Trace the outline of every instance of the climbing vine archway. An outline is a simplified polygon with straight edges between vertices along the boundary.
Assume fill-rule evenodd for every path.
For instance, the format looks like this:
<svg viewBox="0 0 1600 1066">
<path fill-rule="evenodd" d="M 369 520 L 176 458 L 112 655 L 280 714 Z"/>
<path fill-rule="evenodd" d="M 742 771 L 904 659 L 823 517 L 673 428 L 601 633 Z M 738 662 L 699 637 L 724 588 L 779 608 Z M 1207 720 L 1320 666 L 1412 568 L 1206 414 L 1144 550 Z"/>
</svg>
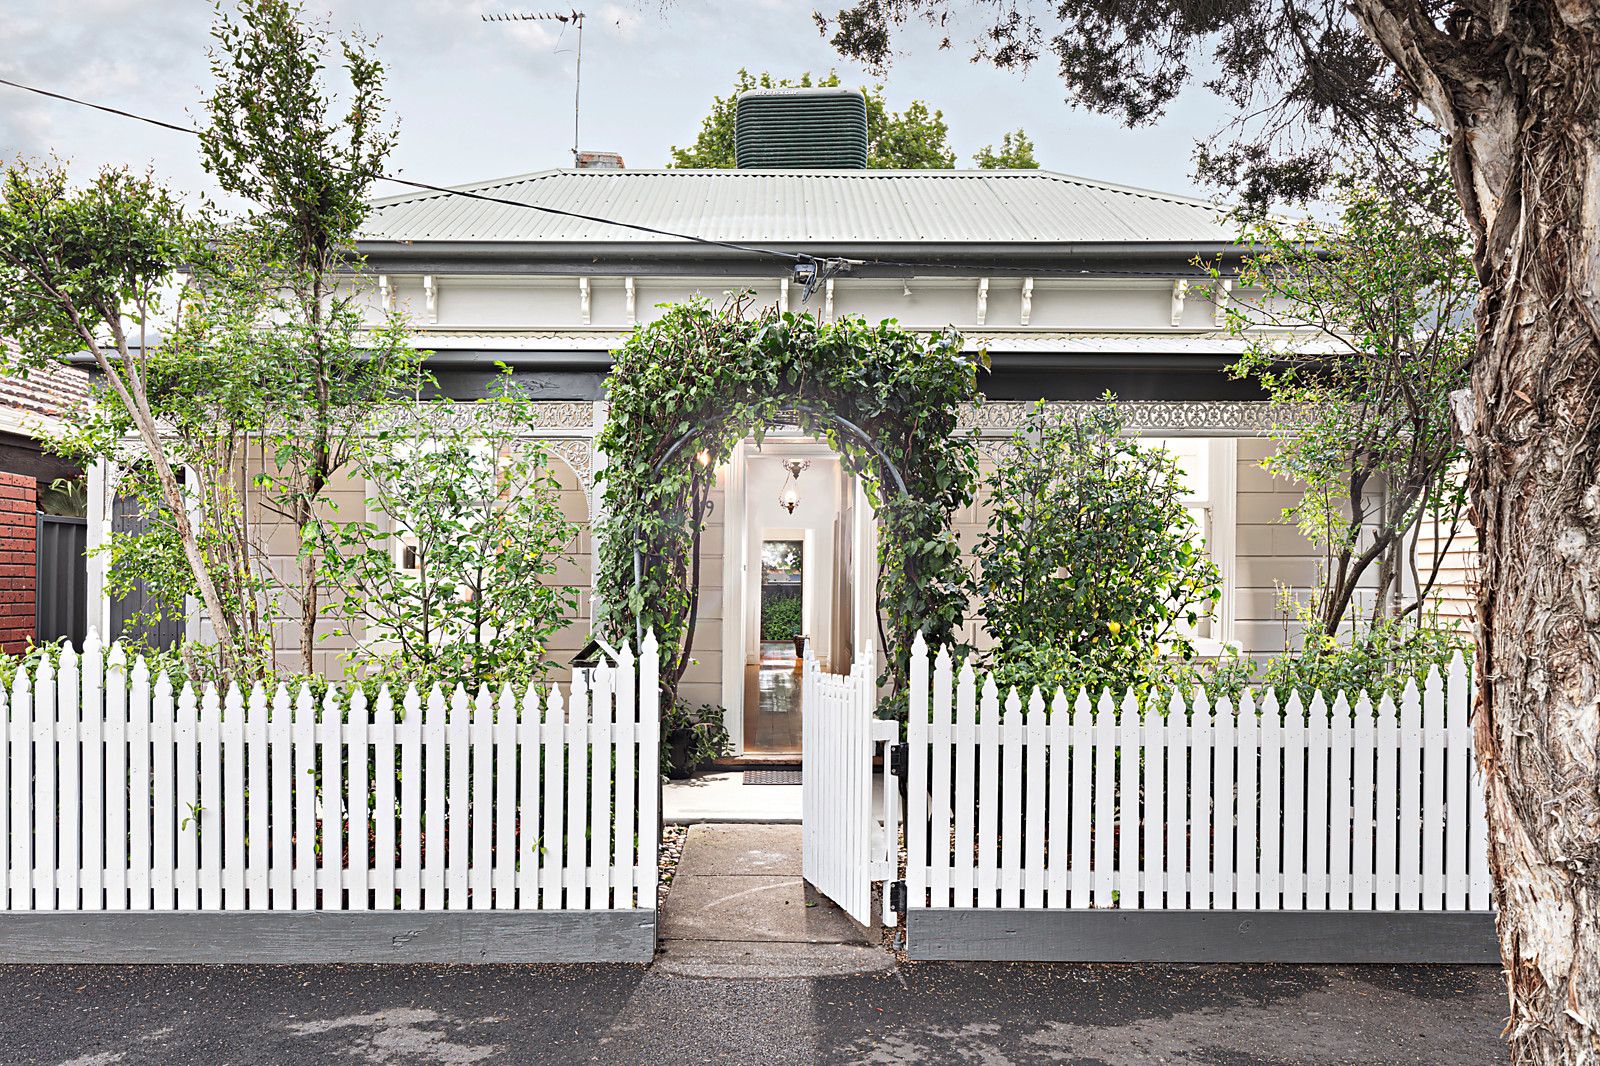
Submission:
<svg viewBox="0 0 1600 1066">
<path fill-rule="evenodd" d="M 951 525 L 952 514 L 971 500 L 978 472 L 975 440 L 958 432 L 958 410 L 978 398 L 977 365 L 963 353 L 960 335 L 947 330 L 925 339 L 891 321 L 874 325 L 856 317 L 820 324 L 809 314 L 752 313 L 743 299 L 717 307 L 699 300 L 670 308 L 660 319 L 639 328 L 616 355 L 608 384 L 609 418 L 597 442 L 608 462 L 598 476 L 605 487 L 595 610 L 597 629 L 611 638 L 631 638 L 637 626 L 655 629 L 662 650 L 662 682 L 673 691 L 688 662 L 695 607 L 697 547 L 716 470 L 741 438 L 787 420 L 826 440 L 862 481 L 880 520 L 878 608 L 886 633 L 889 680 L 896 695 L 902 691 L 913 637 L 919 629 L 930 642 L 953 642 L 966 611 L 968 583 Z"/>
</svg>

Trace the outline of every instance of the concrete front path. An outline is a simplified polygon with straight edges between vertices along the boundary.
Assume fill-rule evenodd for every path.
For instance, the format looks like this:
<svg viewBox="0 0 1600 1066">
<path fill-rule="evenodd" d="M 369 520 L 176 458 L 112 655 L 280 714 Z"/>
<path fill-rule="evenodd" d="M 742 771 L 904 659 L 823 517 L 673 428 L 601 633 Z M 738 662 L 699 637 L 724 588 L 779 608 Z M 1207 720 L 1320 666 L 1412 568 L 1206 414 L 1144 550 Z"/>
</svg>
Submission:
<svg viewBox="0 0 1600 1066">
<path fill-rule="evenodd" d="M 804 883 L 801 873 L 801 826 L 791 825 L 700 824 L 691 826 L 661 917 L 660 947 L 655 966 L 663 971 L 697 977 L 780 978 L 846 974 L 888 969 L 894 964 L 893 956 L 834 904 Z"/>
<path fill-rule="evenodd" d="M 690 779 L 667 781 L 663 788 L 662 818 L 668 824 L 727 823 L 792 824 L 798 826 L 802 817 L 801 785 L 745 785 L 742 769 L 699 774 Z"/>
</svg>

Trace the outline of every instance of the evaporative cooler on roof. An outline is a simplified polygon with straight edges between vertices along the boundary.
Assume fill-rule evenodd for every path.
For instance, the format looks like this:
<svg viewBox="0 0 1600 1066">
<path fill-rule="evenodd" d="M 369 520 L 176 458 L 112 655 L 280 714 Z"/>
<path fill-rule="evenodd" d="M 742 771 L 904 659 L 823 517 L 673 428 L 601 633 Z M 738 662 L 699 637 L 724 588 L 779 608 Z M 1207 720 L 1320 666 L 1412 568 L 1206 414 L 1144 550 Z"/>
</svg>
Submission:
<svg viewBox="0 0 1600 1066">
<path fill-rule="evenodd" d="M 867 165 L 867 116 L 864 96 L 858 91 L 837 88 L 807 89 L 756 89 L 740 94 L 735 109 L 735 160 L 739 169 L 865 169 Z"/>
</svg>

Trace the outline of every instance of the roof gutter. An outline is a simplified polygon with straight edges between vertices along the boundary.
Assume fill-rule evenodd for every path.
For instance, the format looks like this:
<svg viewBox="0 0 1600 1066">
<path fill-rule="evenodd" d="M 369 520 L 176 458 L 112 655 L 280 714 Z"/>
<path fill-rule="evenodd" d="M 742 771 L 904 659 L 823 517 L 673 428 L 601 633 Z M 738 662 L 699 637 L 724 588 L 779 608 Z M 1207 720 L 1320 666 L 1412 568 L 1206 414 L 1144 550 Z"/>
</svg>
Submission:
<svg viewBox="0 0 1600 1066">
<path fill-rule="evenodd" d="M 1025 274 L 1031 270 L 1078 270 L 1087 276 L 1115 276 L 1130 270 L 1151 271 L 1173 276 L 1199 276 L 1205 272 L 1192 264 L 1192 259 L 1238 259 L 1249 253 L 1246 247 L 1234 242 L 993 243 L 935 243 L 830 242 L 761 244 L 757 251 L 678 241 L 593 242 L 437 241 L 364 240 L 356 246 L 370 270 L 421 273 L 579 273 L 593 275 L 683 274 L 692 271 L 783 276 L 791 269 L 788 261 L 763 251 L 865 260 L 851 271 L 853 276 L 909 277 L 954 273 Z"/>
</svg>

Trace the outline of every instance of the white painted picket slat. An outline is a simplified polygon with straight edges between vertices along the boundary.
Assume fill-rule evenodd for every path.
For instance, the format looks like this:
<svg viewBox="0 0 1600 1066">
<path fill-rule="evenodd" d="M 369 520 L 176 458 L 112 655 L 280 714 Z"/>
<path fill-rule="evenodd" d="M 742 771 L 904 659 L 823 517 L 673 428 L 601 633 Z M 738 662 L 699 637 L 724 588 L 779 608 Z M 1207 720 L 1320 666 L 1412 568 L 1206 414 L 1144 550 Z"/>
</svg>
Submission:
<svg viewBox="0 0 1600 1066">
<path fill-rule="evenodd" d="M 223 704 L 220 726 L 224 784 L 221 793 L 227 799 L 220 813 L 224 829 L 222 864 L 222 908 L 231 911 L 247 910 L 246 879 L 247 869 L 245 849 L 248 792 L 244 723 L 245 705 L 244 698 L 237 686 L 230 683 Z"/>
<path fill-rule="evenodd" d="M 1328 815 L 1329 835 L 1328 910 L 1348 910 L 1351 906 L 1352 882 L 1351 861 L 1353 750 L 1351 711 L 1344 693 L 1340 691 L 1332 701 L 1330 727 L 1330 754 Z"/>
<path fill-rule="evenodd" d="M 473 701 L 468 743 L 471 756 L 469 773 L 471 798 L 468 810 L 470 817 L 469 897 L 468 906 L 472 909 L 490 909 L 492 905 L 493 857 L 493 789 L 495 770 L 493 763 L 493 699 L 486 686 L 480 686 Z"/>
<path fill-rule="evenodd" d="M 566 724 L 565 743 L 568 759 L 566 809 L 566 871 L 564 879 L 565 896 L 564 907 L 570 910 L 586 909 L 587 902 L 587 852 L 585 837 L 588 824 L 589 726 L 591 707 L 585 678 L 581 672 L 573 680 Z"/>
<path fill-rule="evenodd" d="M 975 777 L 977 726 L 976 673 L 971 663 L 963 660 L 956 682 L 954 740 L 956 747 L 953 785 L 955 793 L 953 819 L 952 868 L 953 906 L 966 908 L 974 906 L 976 889 L 976 804 Z M 948 649 L 942 648 L 935 660 L 936 684 L 949 685 L 953 663 Z"/>
<path fill-rule="evenodd" d="M 1222 909 L 1234 909 L 1235 866 L 1236 724 L 1232 702 L 1225 694 L 1217 700 L 1213 729 L 1212 793 L 1213 797 L 1213 871 L 1212 884 L 1213 906 Z"/>
<path fill-rule="evenodd" d="M 1445 861 L 1446 741 L 1443 681 L 1436 667 L 1431 669 L 1425 679 L 1422 704 L 1423 720 L 1423 771 L 1421 783 L 1423 796 L 1423 814 L 1421 828 L 1421 910 L 1438 910 L 1444 907 Z"/>
<path fill-rule="evenodd" d="M 279 683 L 273 692 L 271 717 L 267 727 L 271 789 L 270 820 L 270 868 L 268 876 L 271 910 L 294 910 L 294 873 L 295 861 L 293 821 L 294 741 L 293 711 L 287 688 Z"/>
<path fill-rule="evenodd" d="M 931 714 L 937 714 L 937 701 L 931 713 L 914 713 L 908 721 L 908 790 L 906 842 L 907 852 L 907 896 L 919 906 L 944 907 L 948 901 L 941 899 L 937 891 L 925 902 L 930 883 L 949 862 L 936 829 L 930 830 L 931 809 L 927 750 L 932 741 Z M 911 707 L 929 708 L 927 648 L 919 641 L 912 649 L 908 687 Z M 802 699 L 821 695 L 809 658 L 804 665 L 807 686 Z M 821 861 L 819 844 L 813 836 L 806 843 L 813 862 Z M 827 760 L 814 759 L 811 764 L 821 771 L 827 766 Z M 802 829 L 803 834 L 814 834 L 815 824 Z M 819 787 L 821 782 L 803 783 L 803 788 Z M 816 734 L 814 730 L 802 739 L 811 740 Z"/>
<path fill-rule="evenodd" d="M 1022 769 L 1023 726 L 1020 699 L 1016 690 L 1012 687 L 1006 697 L 1001 725 L 1002 735 L 1000 873 L 999 879 L 1000 897 L 999 906 L 1010 908 L 1021 906 L 1023 840 L 1022 823 L 1023 810 Z"/>
<path fill-rule="evenodd" d="M 36 674 L 31 705 L 34 768 L 32 876 L 33 909 L 47 911 L 57 910 L 57 895 L 55 814 L 57 802 L 57 768 L 55 684 L 54 666 L 46 656 Z"/>
<path fill-rule="evenodd" d="M 168 911 L 175 909 L 174 884 L 177 858 L 175 836 L 178 814 L 175 798 L 174 753 L 174 704 L 170 680 L 164 672 L 155 679 L 149 702 L 151 723 L 150 799 L 151 847 L 149 880 L 151 888 L 151 910 Z"/>
<path fill-rule="evenodd" d="M 1374 851 L 1376 724 L 1372 702 L 1364 691 L 1355 703 L 1352 742 L 1353 813 L 1352 820 L 1352 909 L 1366 911 L 1374 909 L 1376 863 Z"/>
<path fill-rule="evenodd" d="M 1400 737 L 1396 707 L 1392 698 L 1387 693 L 1380 698 L 1376 727 L 1376 780 L 1374 791 L 1375 869 L 1374 873 L 1375 909 L 1381 911 L 1395 911 L 1399 900 L 1398 836 L 1400 811 L 1399 771 Z"/>
<path fill-rule="evenodd" d="M 1088 909 L 1092 900 L 1091 858 L 1092 852 L 1093 769 L 1094 753 L 1091 741 L 1091 709 L 1087 693 L 1080 689 L 1074 702 L 1069 737 L 1071 748 L 1070 785 L 1071 849 L 1069 887 L 1071 907 Z"/>
<path fill-rule="evenodd" d="M 1116 759 L 1118 770 L 1117 799 L 1117 867 L 1116 890 L 1118 902 L 1132 908 L 1139 906 L 1140 763 L 1139 752 L 1140 710 L 1137 698 L 1131 690 L 1124 695 L 1117 721 L 1118 746 Z"/>
<path fill-rule="evenodd" d="M 372 730 L 373 750 L 373 857 L 371 879 L 373 909 L 383 911 L 395 910 L 397 901 L 397 809 L 397 735 L 400 731 L 396 721 L 395 706 L 391 691 L 387 686 L 380 690 L 375 704 Z M 413 817 L 415 789 L 410 783 L 402 780 L 399 789 L 407 793 L 406 808 L 409 817 Z"/>
<path fill-rule="evenodd" d="M 56 687 L 57 784 L 59 789 L 55 817 L 57 835 L 56 906 L 63 910 L 76 910 L 80 908 L 79 882 L 81 855 L 81 804 L 84 796 L 81 776 L 80 721 L 77 656 L 69 645 L 61 652 Z"/>
<path fill-rule="evenodd" d="M 977 907 L 992 908 L 998 906 L 998 858 L 999 812 L 1001 804 L 1000 775 L 1000 709 L 999 693 L 992 674 L 986 674 L 982 685 L 978 724 L 979 764 L 976 788 L 977 820 Z"/>
<path fill-rule="evenodd" d="M 1190 795 L 1189 890 L 1190 906 L 1196 909 L 1210 909 L 1212 905 L 1212 772 L 1213 720 L 1210 701 L 1202 690 L 1195 696 L 1191 725 Z"/>
<path fill-rule="evenodd" d="M 1023 905 L 1035 909 L 1045 907 L 1045 845 L 1047 820 L 1046 797 L 1046 729 L 1044 700 L 1036 687 L 1030 694 L 1024 723 L 1026 780 L 1026 805 L 1024 813 L 1023 868 Z M 939 765 L 948 767 L 948 755 L 941 754 Z M 948 713 L 946 713 L 944 733 L 948 733 Z"/>
<path fill-rule="evenodd" d="M 103 702 L 104 674 L 103 653 L 97 633 L 91 630 L 85 641 L 80 662 L 80 689 L 83 787 L 81 800 L 80 887 L 82 909 L 92 911 L 104 909 L 104 875 L 106 864 L 106 833 L 105 816 L 108 786 L 106 774 L 106 710 Z"/>
<path fill-rule="evenodd" d="M 1283 863 L 1281 790 L 1283 778 L 1283 756 L 1282 745 L 1285 729 L 1284 719 L 1275 691 L 1267 690 L 1260 699 L 1261 758 L 1259 780 L 1260 810 L 1259 814 L 1260 854 L 1260 871 L 1258 904 L 1262 909 L 1275 910 L 1283 908 Z"/>
<path fill-rule="evenodd" d="M 345 729 L 345 745 L 347 786 L 344 791 L 347 816 L 347 861 L 345 873 L 346 909 L 361 911 L 370 909 L 369 847 L 371 795 L 368 782 L 370 710 L 365 694 L 359 686 L 353 685 L 347 705 L 347 723 Z"/>
<path fill-rule="evenodd" d="M 1168 825 L 1168 842 L 1165 862 L 1167 866 L 1166 907 L 1181 910 L 1190 907 L 1191 873 L 1190 855 L 1191 843 L 1191 806 L 1194 801 L 1189 774 L 1193 735 L 1193 726 L 1188 703 L 1175 691 L 1169 704 L 1166 744 L 1167 762 L 1167 795 L 1164 800 Z"/>
<path fill-rule="evenodd" d="M 1113 907 L 1115 824 L 1117 806 L 1115 789 L 1116 727 L 1113 702 L 1109 691 L 1103 690 L 1097 704 L 1093 727 L 1093 748 L 1095 753 L 1094 786 L 1091 808 L 1093 823 L 1093 877 L 1092 906 L 1107 909 Z"/>
<path fill-rule="evenodd" d="M 626 642 L 620 650 L 614 693 L 616 707 L 613 740 L 616 754 L 615 761 L 614 855 L 611 867 L 613 882 L 613 907 L 633 908 L 637 858 L 636 795 L 638 784 L 636 769 L 638 734 L 637 709 L 637 663 L 632 649 Z"/>
<path fill-rule="evenodd" d="M 1422 838 L 1421 759 L 1424 734 L 1421 718 L 1421 700 L 1415 681 L 1408 681 L 1402 693 L 1400 709 L 1400 739 L 1399 882 L 1400 910 L 1419 909 L 1421 902 L 1421 857 Z"/>
<path fill-rule="evenodd" d="M 248 797 L 245 855 L 242 859 L 246 867 L 244 882 L 248 910 L 267 910 L 270 904 L 269 862 L 271 839 L 269 812 L 269 729 L 266 692 L 259 682 L 252 686 L 246 706 L 243 727 Z"/>
<path fill-rule="evenodd" d="M 1167 740 L 1167 716 L 1160 712 L 1157 695 L 1152 692 L 1151 701 L 1144 714 L 1141 727 L 1144 770 L 1143 863 L 1143 894 L 1138 906 L 1149 909 L 1159 909 L 1164 906 L 1170 868 L 1168 864 L 1168 836 L 1166 766 Z"/>
<path fill-rule="evenodd" d="M 566 863 L 564 828 L 565 772 L 565 707 L 559 686 L 552 686 L 548 698 L 548 706 L 543 727 L 544 753 L 544 796 L 542 830 L 544 848 L 541 861 L 539 905 L 541 909 L 562 909 L 564 897 L 563 873 Z"/>
<path fill-rule="evenodd" d="M 291 778 L 291 789 L 294 799 L 292 836 L 294 841 L 293 878 L 294 910 L 317 910 L 316 851 L 317 846 L 315 778 L 316 772 L 316 703 L 308 685 L 302 684 L 296 697 L 293 727 L 293 774 Z"/>
<path fill-rule="evenodd" d="M 1236 824 L 1238 833 L 1235 857 L 1237 868 L 1235 888 L 1237 909 L 1257 910 L 1258 878 L 1257 869 L 1260 853 L 1261 826 L 1258 817 L 1258 793 L 1260 742 L 1260 721 L 1257 714 L 1254 693 L 1247 690 L 1242 695 L 1238 706 L 1237 733 L 1238 755 Z"/>
<path fill-rule="evenodd" d="M 931 779 L 929 795 L 929 823 L 928 836 L 932 846 L 929 888 L 932 908 L 941 908 L 950 905 L 954 854 L 949 845 L 952 828 L 952 774 L 951 757 L 953 692 L 949 682 L 950 662 L 947 652 L 935 664 L 935 673 L 941 675 L 935 682 L 931 700 L 932 714 L 927 743 L 918 744 L 919 767 L 924 759 L 928 762 Z M 926 670 L 926 647 L 921 649 L 921 660 Z M 936 753 L 930 760 L 928 753 L 930 749 Z"/>
<path fill-rule="evenodd" d="M 1057 687 L 1052 700 L 1048 724 L 1048 814 L 1043 828 L 1048 837 L 1047 874 L 1045 907 L 1064 908 L 1070 906 L 1071 828 L 1072 823 L 1071 804 L 1070 738 L 1071 718 L 1070 705 L 1064 692 Z"/>
<path fill-rule="evenodd" d="M 221 866 L 226 813 L 222 807 L 221 716 L 220 702 L 215 686 L 207 685 L 202 696 L 197 724 L 198 746 L 198 779 L 199 809 L 192 821 L 192 828 L 199 841 L 199 864 L 197 875 L 198 905 L 205 910 L 221 910 L 222 873 Z"/>
<path fill-rule="evenodd" d="M 612 864 L 611 835 L 614 824 L 611 779 L 613 764 L 609 754 L 613 747 L 614 673 L 610 661 L 603 661 L 595 670 L 591 702 L 592 710 L 589 734 L 590 766 L 590 816 L 587 829 L 588 847 L 586 883 L 590 909 L 601 909 L 609 906 L 609 872 Z"/>
</svg>

